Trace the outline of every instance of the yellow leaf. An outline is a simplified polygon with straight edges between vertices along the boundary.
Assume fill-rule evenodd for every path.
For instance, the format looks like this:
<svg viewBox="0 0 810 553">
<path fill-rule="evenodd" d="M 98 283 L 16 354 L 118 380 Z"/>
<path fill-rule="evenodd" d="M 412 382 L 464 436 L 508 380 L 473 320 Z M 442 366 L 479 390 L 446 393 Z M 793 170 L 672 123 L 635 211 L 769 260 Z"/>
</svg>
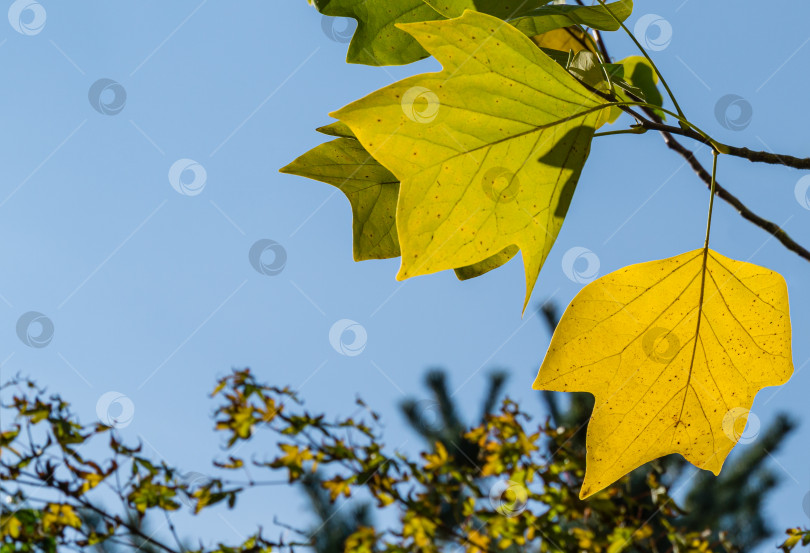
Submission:
<svg viewBox="0 0 810 553">
<path fill-rule="evenodd" d="M 42 519 L 43 528 L 48 532 L 55 528 L 58 529 L 62 527 L 69 526 L 75 528 L 81 528 L 81 521 L 72 506 L 65 504 L 49 504 L 47 509 L 44 513 Z"/>
<path fill-rule="evenodd" d="M 419 75 L 397 82 L 332 114 L 348 126 L 366 149 L 401 182 L 396 214 L 397 232 L 403 257 L 398 279 L 478 264 L 496 255 L 511 256 L 516 246 L 522 253 L 527 287 L 526 302 L 565 217 L 602 111 L 612 104 L 589 91 L 517 29 L 489 15 L 466 10 L 461 18 L 400 25 L 443 65 L 444 71 Z"/>
<path fill-rule="evenodd" d="M 449 460 L 449 455 L 444 445 L 440 442 L 435 442 L 435 453 L 424 453 L 423 456 L 427 462 L 424 467 L 425 471 L 433 472 L 441 469 Z"/>
<path fill-rule="evenodd" d="M 532 41 L 534 41 L 537 46 L 565 52 L 573 51 L 575 53 L 585 50 L 596 52 L 593 40 L 583 31 L 575 27 L 566 27 L 546 32 L 532 37 Z"/>
<path fill-rule="evenodd" d="M 11 516 L 1 521 L 0 526 L 0 536 L 9 536 L 12 538 L 18 538 L 20 535 L 20 531 L 22 527 L 21 521 L 14 516 Z"/>
<path fill-rule="evenodd" d="M 587 434 L 587 467 L 580 498 L 594 494 L 642 464 L 671 453 L 679 453 L 696 466 L 718 474 L 727 455 L 740 438 L 756 393 L 764 387 L 784 384 L 793 373 L 787 288 L 784 279 L 776 273 L 752 264 L 731 260 L 707 248 L 670 258 L 626 267 L 589 284 L 576 296 L 562 318 L 533 387 L 544 390 L 593 393 L 596 402 Z"/>
</svg>

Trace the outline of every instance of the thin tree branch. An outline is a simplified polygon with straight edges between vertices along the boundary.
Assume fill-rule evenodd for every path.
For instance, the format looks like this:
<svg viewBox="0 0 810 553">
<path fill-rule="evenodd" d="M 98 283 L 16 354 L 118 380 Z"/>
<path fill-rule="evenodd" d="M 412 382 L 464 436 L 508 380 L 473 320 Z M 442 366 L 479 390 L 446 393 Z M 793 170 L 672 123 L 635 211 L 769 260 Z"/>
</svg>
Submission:
<svg viewBox="0 0 810 553">
<path fill-rule="evenodd" d="M 716 185 L 716 196 L 724 200 L 737 210 L 743 218 L 758 226 L 775 237 L 787 248 L 810 262 L 810 252 L 794 240 L 778 225 L 761 217 L 746 207 L 738 198 L 721 186 L 718 181 Z M 711 185 L 711 176 L 695 156 L 694 152 L 685 147 L 670 134 L 664 131 L 661 133 L 667 146 L 680 155 L 686 160 L 701 180 L 709 186 Z"/>
<path fill-rule="evenodd" d="M 706 143 L 703 137 L 694 132 L 663 124 L 658 115 L 648 108 L 641 108 L 652 121 L 639 118 L 637 114 L 630 112 L 638 120 L 640 125 L 651 130 L 659 130 L 666 145 L 686 160 L 697 175 L 707 186 L 711 187 L 711 175 L 696 157 L 693 151 L 682 145 L 673 135 L 678 134 Z M 754 213 L 740 200 L 715 181 L 715 195 L 730 204 L 745 219 L 769 233 L 782 243 L 786 248 L 806 260 L 810 261 L 810 251 L 795 241 L 778 225 Z M 730 155 L 745 158 L 751 161 L 782 165 L 802 169 L 810 169 L 810 159 L 806 159 L 754 151 L 748 149 L 726 146 Z M 610 63 L 611 59 L 600 32 L 595 30 L 596 36 L 606 63 Z M 576 0 L 578 4 L 583 5 L 582 0 Z"/>
<path fill-rule="evenodd" d="M 723 145 L 728 148 L 728 154 L 755 162 L 786 166 L 793 168 L 805 170 L 810 170 L 810 158 L 801 158 L 793 156 L 752 150 L 744 147 L 738 147 Z"/>
</svg>

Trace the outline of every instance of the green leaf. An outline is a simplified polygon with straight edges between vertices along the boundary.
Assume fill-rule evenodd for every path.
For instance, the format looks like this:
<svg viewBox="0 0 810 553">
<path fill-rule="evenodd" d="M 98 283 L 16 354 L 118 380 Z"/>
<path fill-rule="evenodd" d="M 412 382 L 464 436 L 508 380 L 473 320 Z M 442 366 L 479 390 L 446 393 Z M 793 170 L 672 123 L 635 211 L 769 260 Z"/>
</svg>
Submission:
<svg viewBox="0 0 810 553">
<path fill-rule="evenodd" d="M 358 25 L 349 47 L 347 58 L 347 62 L 374 66 L 391 65 L 401 65 L 415 62 L 428 56 L 424 49 L 409 35 L 396 27 L 395 24 L 441 19 L 441 15 L 421 0 L 315 0 L 315 6 L 323 14 L 329 16 L 354 18 Z"/>
<path fill-rule="evenodd" d="M 527 287 L 526 302 L 563 222 L 603 109 L 612 105 L 584 87 L 521 32 L 491 16 L 467 10 L 461 18 L 401 26 L 445 66 L 442 72 L 419 75 L 397 82 L 342 109 L 333 115 L 348 125 L 366 149 L 401 181 L 396 221 L 403 256 L 399 279 L 480 263 L 514 245 L 522 251 Z"/>
<path fill-rule="evenodd" d="M 519 248 L 512 244 L 500 252 L 476 264 L 461 268 L 455 269 L 456 276 L 461 280 L 466 280 L 478 277 L 505 264 L 513 258 L 519 252 Z"/>
<path fill-rule="evenodd" d="M 553 30 L 576 25 L 607 31 L 615 31 L 622 27 L 604 6 L 550 5 L 538 8 L 510 22 L 514 26 L 529 36 L 536 36 Z M 610 10 L 619 20 L 624 21 L 633 13 L 633 0 L 620 0 L 607 5 Z"/>
<path fill-rule="evenodd" d="M 424 2 L 431 6 L 439 13 L 445 17 L 450 18 L 460 17 L 466 9 L 489 14 L 504 20 L 516 17 L 528 13 L 537 8 L 547 4 L 552 0 L 424 0 Z"/>
<path fill-rule="evenodd" d="M 347 138 L 356 138 L 349 127 L 340 121 L 336 121 L 328 125 L 315 129 L 319 132 L 329 136 Z"/>
<path fill-rule="evenodd" d="M 292 174 L 331 184 L 341 190 L 349 199 L 353 212 L 353 248 L 355 261 L 400 257 L 400 250 L 396 232 L 395 215 L 399 184 L 395 177 L 368 153 L 345 124 L 339 121 L 318 129 L 323 134 L 342 137 L 329 143 L 323 144 L 303 155 L 287 166 L 281 169 L 282 173 Z M 511 246 L 481 263 L 456 269 L 456 275 L 462 281 L 480 276 L 508 262 L 518 251 L 517 247 Z"/>
<path fill-rule="evenodd" d="M 624 67 L 624 76 L 623 80 L 630 85 L 642 91 L 644 100 L 648 103 L 661 107 L 663 106 L 663 97 L 657 86 L 659 80 L 657 75 L 647 59 L 642 56 L 632 56 L 616 62 Z M 658 116 L 665 120 L 667 115 L 662 111 L 658 110 L 654 110 Z"/>
<path fill-rule="evenodd" d="M 395 176 L 373 159 L 357 140 L 350 138 L 339 138 L 315 148 L 281 169 L 281 172 L 298 175 L 331 184 L 341 190 L 350 201 L 353 213 L 353 252 L 355 261 L 396 257 L 400 255 L 395 222 L 395 214 L 399 184 Z M 340 133 L 340 127 L 333 124 L 330 129 Z"/>
</svg>

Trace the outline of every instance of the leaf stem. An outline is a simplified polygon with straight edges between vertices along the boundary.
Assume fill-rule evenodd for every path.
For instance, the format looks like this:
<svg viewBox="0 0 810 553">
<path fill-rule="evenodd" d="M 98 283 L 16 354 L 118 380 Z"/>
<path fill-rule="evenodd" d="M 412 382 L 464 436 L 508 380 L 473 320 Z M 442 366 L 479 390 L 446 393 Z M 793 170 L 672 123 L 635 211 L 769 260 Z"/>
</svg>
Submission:
<svg viewBox="0 0 810 553">
<path fill-rule="evenodd" d="M 621 27 L 625 31 L 641 52 L 650 64 L 653 69 L 658 76 L 661 82 L 668 94 L 681 119 L 685 120 L 686 118 L 663 75 L 645 49 L 630 30 L 625 26 L 623 21 L 618 18 L 612 11 L 610 7 L 606 4 L 605 0 L 597 0 L 605 9 L 609 14 Z"/>
<path fill-rule="evenodd" d="M 709 244 L 714 202 L 716 192 L 717 180 L 716 176 L 717 170 L 717 165 L 719 152 L 715 149 L 712 150 L 713 157 L 712 174 L 711 178 L 709 212 L 708 213 L 706 234 L 704 246 L 704 250 L 708 250 Z"/>
<path fill-rule="evenodd" d="M 642 126 L 634 126 L 633 128 L 613 131 L 608 131 L 594 134 L 594 137 L 598 137 L 615 135 L 626 134 L 643 134 L 647 132 L 647 129 Z"/>
</svg>

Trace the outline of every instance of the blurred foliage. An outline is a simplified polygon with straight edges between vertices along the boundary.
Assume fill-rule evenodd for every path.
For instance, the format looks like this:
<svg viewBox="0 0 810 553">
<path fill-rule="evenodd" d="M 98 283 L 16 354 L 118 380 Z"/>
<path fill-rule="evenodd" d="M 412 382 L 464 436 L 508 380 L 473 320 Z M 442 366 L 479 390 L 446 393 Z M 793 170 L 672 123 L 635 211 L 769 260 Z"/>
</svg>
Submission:
<svg viewBox="0 0 810 553">
<path fill-rule="evenodd" d="M 323 414 L 309 412 L 292 390 L 263 384 L 248 370 L 236 370 L 219 381 L 214 392 L 216 429 L 225 439 L 227 460 L 214 463 L 218 474 L 234 478 L 192 477 L 177 468 L 145 457 L 139 444 L 124 444 L 115 429 L 99 424 L 81 425 L 65 400 L 19 378 L 2 386 L 4 419 L 0 441 L 0 552 L 72 550 L 173 552 L 256 552 L 307 547 L 320 553 L 381 553 L 459 551 L 470 553 L 570 551 L 623 552 L 733 552 L 749 550 L 771 534 L 762 515 L 762 501 L 778 480 L 763 462 L 793 426 L 781 418 L 715 479 L 687 469 L 682 460 L 671 457 L 647 465 L 585 502 L 577 499 L 584 472 L 583 430 L 589 412 L 586 396 L 577 396 L 564 407 L 556 395 L 543 395 L 549 418 L 535 421 L 510 399 L 500 400 L 505 374 L 492 374 L 477 423 L 465 424 L 450 396 L 443 372 L 431 371 L 426 379 L 433 399 L 403 403 L 402 409 L 409 423 L 428 445 L 415 457 L 385 447 L 378 414 L 358 398 L 359 416 L 329 419 Z M 181 540 L 173 522 L 176 511 L 187 505 L 195 514 L 219 506 L 234 508 L 239 497 L 265 485 L 278 485 L 278 478 L 260 482 L 253 474 L 260 470 L 283 475 L 288 483 L 303 486 L 318 521 L 311 529 L 297 529 L 276 523 L 294 534 L 294 539 L 270 539 L 261 529 L 242 543 L 188 545 Z M 261 434 L 269 435 L 261 443 L 273 443 L 263 460 L 238 456 L 239 446 Z M 789 530 L 783 551 L 810 543 L 810 534 L 798 528 Z M 398 522 L 376 528 L 371 519 L 371 509 L 385 510 Z M 153 532 L 144 525 L 148 516 L 166 517 L 163 531 Z M 88 444 L 106 449 L 106 458 L 85 458 Z M 117 497 L 118 507 L 102 507 L 101 498 Z M 671 495 L 687 498 L 681 507 Z"/>
</svg>

